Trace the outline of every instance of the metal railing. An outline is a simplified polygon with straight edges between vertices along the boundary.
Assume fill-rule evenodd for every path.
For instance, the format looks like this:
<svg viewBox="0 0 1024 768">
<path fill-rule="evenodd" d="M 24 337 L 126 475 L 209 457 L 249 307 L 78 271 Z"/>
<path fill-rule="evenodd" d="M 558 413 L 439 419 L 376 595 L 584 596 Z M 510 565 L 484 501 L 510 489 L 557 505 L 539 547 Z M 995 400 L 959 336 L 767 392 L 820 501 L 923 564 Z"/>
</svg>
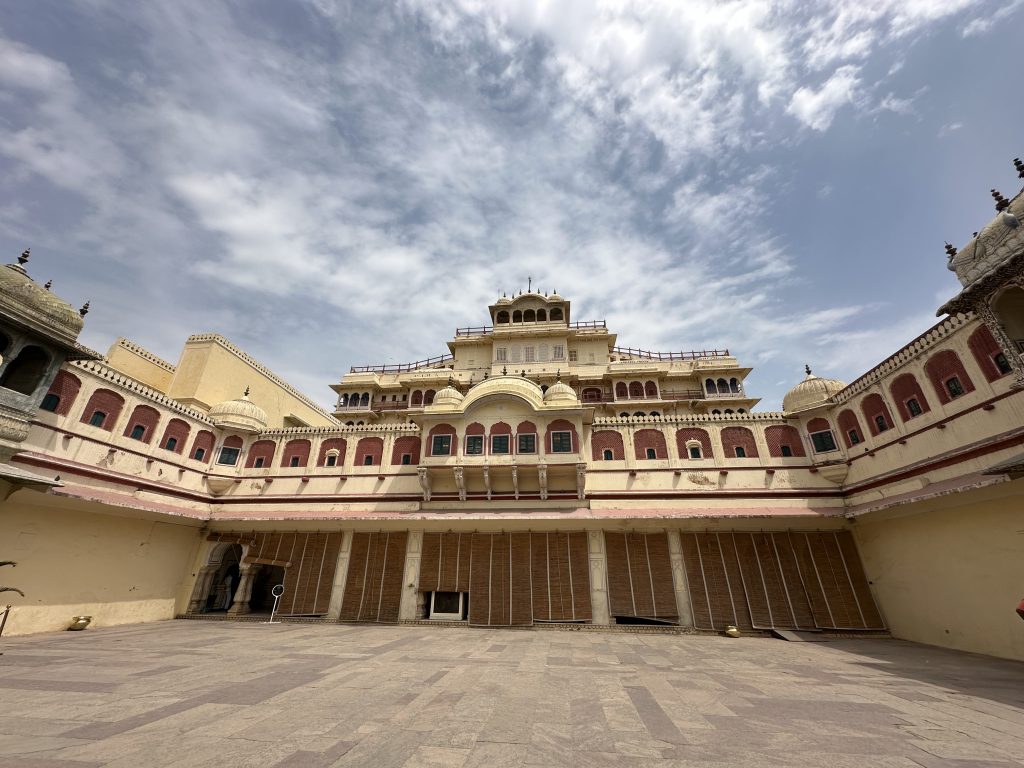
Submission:
<svg viewBox="0 0 1024 768">
<path fill-rule="evenodd" d="M 474 327 L 469 327 L 457 328 L 455 333 L 456 337 L 465 337 L 485 335 L 492 333 L 494 330 L 494 326 L 478 326 Z M 596 321 L 580 321 L 568 323 L 567 327 L 571 330 L 607 329 L 606 320 L 598 320 Z M 533 323 L 520 323 L 508 323 L 512 326 L 532 325 Z M 538 322 L 552 322 L 550 321 L 535 321 Z"/>
<path fill-rule="evenodd" d="M 441 368 L 454 361 L 454 356 L 450 354 L 445 354 L 410 363 L 391 365 L 378 365 L 354 366 L 350 367 L 350 373 L 377 373 L 381 374 L 400 373 L 429 368 Z"/>
<path fill-rule="evenodd" d="M 660 361 L 693 360 L 708 358 L 727 357 L 731 355 L 728 350 L 707 350 L 683 352 L 656 352 L 631 348 L 613 347 L 610 353 L 631 358 Z"/>
</svg>

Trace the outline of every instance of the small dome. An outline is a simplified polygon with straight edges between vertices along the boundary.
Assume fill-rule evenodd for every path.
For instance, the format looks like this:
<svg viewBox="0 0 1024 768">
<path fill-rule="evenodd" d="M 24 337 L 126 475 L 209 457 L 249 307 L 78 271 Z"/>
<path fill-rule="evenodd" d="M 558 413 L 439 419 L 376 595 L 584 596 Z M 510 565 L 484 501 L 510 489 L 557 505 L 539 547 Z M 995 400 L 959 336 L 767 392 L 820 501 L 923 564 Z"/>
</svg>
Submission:
<svg viewBox="0 0 1024 768">
<path fill-rule="evenodd" d="M 577 395 L 573 389 L 559 380 L 554 384 L 548 388 L 544 395 L 544 400 L 545 404 L 561 403 L 574 403 L 578 402 Z"/>
<path fill-rule="evenodd" d="M 450 380 L 449 385 L 436 393 L 433 403 L 434 406 L 450 406 L 448 407 L 458 406 L 465 397 L 458 390 L 453 387 Z"/>
<path fill-rule="evenodd" d="M 82 329 L 84 322 L 80 312 L 48 290 L 31 279 L 21 264 L 8 264 L 0 268 L 0 307 L 9 311 L 16 317 L 22 317 L 46 328 L 65 340 L 73 343 Z M 27 261 L 27 251 L 22 258 Z"/>
<path fill-rule="evenodd" d="M 248 397 L 248 388 L 240 399 L 221 402 L 215 405 L 209 410 L 209 417 L 214 424 L 219 427 L 248 432 L 259 432 L 267 428 L 267 415 L 265 411 L 250 401 Z"/>
<path fill-rule="evenodd" d="M 497 300 L 496 305 L 505 305 L 513 303 L 508 297 L 503 295 L 502 297 Z"/>
<path fill-rule="evenodd" d="M 556 293 L 553 293 L 546 297 L 549 302 L 564 301 L 564 298 L 560 295 Z"/>
<path fill-rule="evenodd" d="M 846 387 L 845 383 L 838 380 L 821 378 L 812 374 L 809 367 L 806 368 L 807 374 L 804 380 L 799 383 L 787 393 L 783 399 L 783 412 L 788 413 L 801 411 L 822 404 L 829 398 Z"/>
</svg>

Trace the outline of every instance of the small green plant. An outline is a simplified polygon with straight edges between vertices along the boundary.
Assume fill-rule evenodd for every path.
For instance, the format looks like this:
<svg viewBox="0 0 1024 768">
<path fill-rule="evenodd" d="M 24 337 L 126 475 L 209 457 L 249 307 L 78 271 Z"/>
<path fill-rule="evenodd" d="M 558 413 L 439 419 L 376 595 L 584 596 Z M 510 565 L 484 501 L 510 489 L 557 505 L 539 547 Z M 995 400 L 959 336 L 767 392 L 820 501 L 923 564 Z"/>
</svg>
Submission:
<svg viewBox="0 0 1024 768">
<path fill-rule="evenodd" d="M 4 586 L 0 586 L 0 593 L 9 592 L 15 592 L 24 598 L 24 594 L 19 588 Z M 13 567 L 17 565 L 16 561 L 4 560 L 6 561 L 0 561 L 0 567 L 9 565 Z"/>
</svg>

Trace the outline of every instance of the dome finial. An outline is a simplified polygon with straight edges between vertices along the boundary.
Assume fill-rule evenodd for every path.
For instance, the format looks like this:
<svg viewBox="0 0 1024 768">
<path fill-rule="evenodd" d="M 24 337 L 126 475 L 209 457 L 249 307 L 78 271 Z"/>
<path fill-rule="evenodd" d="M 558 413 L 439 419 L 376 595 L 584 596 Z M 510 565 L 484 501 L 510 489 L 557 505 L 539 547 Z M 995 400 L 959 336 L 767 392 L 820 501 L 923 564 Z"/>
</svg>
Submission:
<svg viewBox="0 0 1024 768">
<path fill-rule="evenodd" d="M 957 250 L 955 246 L 948 242 L 945 242 L 945 251 L 950 259 L 954 258 L 957 254 Z"/>
<path fill-rule="evenodd" d="M 454 388 L 453 384 L 454 384 L 453 376 L 449 374 L 447 385 L 449 387 Z"/>
<path fill-rule="evenodd" d="M 51 288 L 53 283 L 52 279 L 49 279 L 44 285 L 44 289 L 48 290 L 48 292 Z"/>
<path fill-rule="evenodd" d="M 90 307 L 90 302 L 86 301 L 84 305 L 79 309 L 79 315 L 84 318 L 88 314 Z"/>
<path fill-rule="evenodd" d="M 1008 208 L 1010 204 L 1008 200 L 996 189 L 993 189 L 989 191 L 996 203 L 995 207 L 997 212 L 1001 212 Z"/>
<path fill-rule="evenodd" d="M 249 396 L 250 392 L 250 388 L 251 387 L 247 386 L 244 391 L 243 396 L 247 398 Z"/>
<path fill-rule="evenodd" d="M 556 372 L 556 381 L 559 381 L 560 383 L 560 370 L 559 368 Z"/>
<path fill-rule="evenodd" d="M 810 364 L 805 364 L 805 371 L 807 376 L 808 376 L 812 375 L 812 371 L 810 366 L 808 365 Z"/>
<path fill-rule="evenodd" d="M 502 375 L 507 375 L 507 366 L 503 366 L 502 371 Z"/>
<path fill-rule="evenodd" d="M 1018 177 L 1024 179 L 1024 162 L 1022 162 L 1020 158 L 1014 158 L 1014 166 L 1018 173 Z"/>
<path fill-rule="evenodd" d="M 26 248 L 18 258 L 18 264 L 23 265 L 29 260 L 30 256 L 30 248 Z"/>
</svg>

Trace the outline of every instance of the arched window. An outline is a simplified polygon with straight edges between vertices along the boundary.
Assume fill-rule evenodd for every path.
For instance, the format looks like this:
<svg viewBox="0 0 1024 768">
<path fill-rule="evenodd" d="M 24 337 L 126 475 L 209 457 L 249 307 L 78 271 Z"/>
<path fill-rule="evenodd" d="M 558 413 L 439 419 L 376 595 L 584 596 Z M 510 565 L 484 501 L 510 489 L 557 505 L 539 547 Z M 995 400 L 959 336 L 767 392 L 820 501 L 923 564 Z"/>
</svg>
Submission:
<svg viewBox="0 0 1024 768">
<path fill-rule="evenodd" d="M 929 359 L 925 366 L 926 372 L 932 384 L 941 403 L 946 404 L 955 398 L 967 393 L 972 392 L 975 388 L 963 365 L 955 351 L 948 349 L 937 352 Z"/>
<path fill-rule="evenodd" d="M 633 438 L 635 457 L 639 459 L 667 459 L 667 448 L 664 435 L 660 430 L 650 429 L 637 430 Z"/>
<path fill-rule="evenodd" d="M 40 409 L 49 412 L 56 412 L 61 400 L 59 396 L 53 393 L 47 393 L 40 405 Z"/>
<path fill-rule="evenodd" d="M 717 394 L 718 392 L 717 387 L 714 380 L 708 377 L 705 382 L 705 389 L 707 394 Z"/>
<path fill-rule="evenodd" d="M 728 408 L 724 410 L 724 412 L 726 415 L 730 415 L 734 413 L 735 412 L 731 409 L 728 409 Z"/>
<path fill-rule="evenodd" d="M 22 348 L 14 359 L 9 363 L 0 380 L 1 387 L 26 395 L 30 395 L 36 390 L 43 380 L 50 364 L 50 356 L 41 347 L 30 345 Z"/>
<path fill-rule="evenodd" d="M 48 410 L 59 415 L 67 415 L 75 401 L 81 386 L 81 382 L 76 376 L 65 370 L 59 370 L 50 386 L 48 393 L 41 406 L 44 410 Z M 56 397 L 56 404 L 51 407 L 47 406 L 54 403 L 50 396 Z"/>
<path fill-rule="evenodd" d="M 989 329 L 982 324 L 969 337 L 968 344 L 979 367 L 988 381 L 994 381 L 1011 372 L 1012 368 L 1005 355 Z"/>
<path fill-rule="evenodd" d="M 271 440 L 258 440 L 250 445 L 247 453 L 246 468 L 257 468 L 270 467 L 276 450 L 276 443 Z"/>
<path fill-rule="evenodd" d="M 650 416 L 655 417 L 660 417 L 660 412 L 656 411 L 651 411 L 650 414 Z"/>
<path fill-rule="evenodd" d="M 415 407 L 418 406 L 422 406 L 423 402 L 423 394 L 421 390 L 415 390 L 412 394 L 411 401 L 411 405 Z"/>
<path fill-rule="evenodd" d="M 149 444 L 152 438 L 160 418 L 159 413 L 156 409 L 146 405 L 139 405 L 133 410 L 123 435 Z"/>
<path fill-rule="evenodd" d="M 536 318 L 537 322 L 543 322 L 547 321 L 547 313 L 545 309 L 539 309 L 536 314 Z"/>
<path fill-rule="evenodd" d="M 553 321 L 559 321 L 563 320 L 563 312 L 561 308 L 556 307 L 551 309 L 550 314 L 550 319 Z"/>
<path fill-rule="evenodd" d="M 220 450 L 217 460 L 217 465 L 233 466 L 237 464 L 241 452 L 242 444 L 242 439 L 236 435 L 232 435 L 225 439 Z"/>
<path fill-rule="evenodd" d="M 159 444 L 163 449 L 176 453 L 181 453 L 184 447 L 190 432 L 190 426 L 184 421 L 177 418 L 172 418 L 167 424 L 164 430 L 163 435 Z"/>
<path fill-rule="evenodd" d="M 770 457 L 783 457 L 798 456 L 802 457 L 806 455 L 799 432 L 794 427 L 787 425 L 772 425 L 765 428 L 765 438 L 768 448 Z"/>
<path fill-rule="evenodd" d="M 432 404 L 436 393 L 435 390 L 429 389 L 424 393 L 423 404 L 428 405 Z"/>
<path fill-rule="evenodd" d="M 717 387 L 720 394 L 728 393 L 730 391 L 728 383 L 724 378 L 719 378 L 717 381 Z"/>
<path fill-rule="evenodd" d="M 107 389 L 97 389 L 91 395 L 82 414 L 81 422 L 110 431 L 118 419 L 124 404 L 123 398 L 117 394 Z M 96 414 L 100 414 L 99 419 Z"/>
<path fill-rule="evenodd" d="M 420 463 L 420 454 L 421 440 L 419 436 L 407 436 L 398 437 L 394 442 L 391 460 L 391 465 L 408 465 Z"/>
<path fill-rule="evenodd" d="M 512 316 L 512 323 L 523 323 L 523 314 L 521 310 L 514 310 Z"/>
<path fill-rule="evenodd" d="M 329 438 L 321 441 L 317 462 L 317 466 L 336 466 L 344 463 L 347 446 L 346 440 L 342 438 Z M 333 463 L 329 462 L 333 456 Z"/>
<path fill-rule="evenodd" d="M 647 381 L 644 385 L 644 391 L 645 397 L 650 398 L 657 398 L 658 394 L 658 390 L 657 386 L 654 381 Z"/>
<path fill-rule="evenodd" d="M 739 381 L 735 378 L 731 378 L 729 382 L 730 393 L 740 393 Z"/>
<path fill-rule="evenodd" d="M 293 439 L 286 443 L 282 452 L 281 466 L 298 467 L 304 467 L 308 464 L 309 456 L 311 449 L 311 442 L 306 439 Z"/>
<path fill-rule="evenodd" d="M 371 465 L 378 466 L 382 463 L 383 445 L 383 440 L 379 437 L 364 437 L 358 443 L 356 447 L 356 460 L 359 465 L 369 466 Z"/>
<path fill-rule="evenodd" d="M 747 427 L 727 427 L 722 430 L 721 435 L 724 450 L 727 457 L 732 456 L 738 458 L 757 458 L 758 454 L 753 433 Z"/>
<path fill-rule="evenodd" d="M 523 316 L 523 322 L 531 323 L 536 322 L 536 313 L 533 309 L 529 309 L 524 311 Z"/>
<path fill-rule="evenodd" d="M 910 373 L 905 373 L 895 377 L 890 386 L 890 392 L 894 400 L 901 419 L 905 422 L 914 417 L 930 410 L 928 403 L 914 375 Z"/>
<path fill-rule="evenodd" d="M 645 412 L 641 411 L 636 411 L 638 412 L 634 412 L 633 416 L 638 418 L 642 418 L 646 416 Z"/>
<path fill-rule="evenodd" d="M 830 424 L 825 418 L 816 418 L 809 421 L 807 425 L 807 431 L 812 443 L 814 452 L 820 453 L 838 450 Z"/>
<path fill-rule="evenodd" d="M 721 411 L 718 409 L 713 409 L 711 413 L 713 414 L 711 415 L 721 415 Z"/>
<path fill-rule="evenodd" d="M 604 461 L 624 459 L 624 445 L 621 433 L 614 430 L 598 430 L 591 435 L 592 455 L 596 461 L 599 457 Z"/>
<path fill-rule="evenodd" d="M 496 316 L 496 324 L 508 324 L 510 320 L 508 311 L 503 311 L 498 312 Z"/>
<path fill-rule="evenodd" d="M 583 388 L 581 395 L 582 402 L 602 402 L 602 390 L 599 388 Z"/>
<path fill-rule="evenodd" d="M 370 403 L 370 397 L 369 393 L 362 393 L 360 400 L 360 407 L 368 407 Z"/>
<path fill-rule="evenodd" d="M 644 396 L 644 389 L 641 382 L 635 381 L 629 383 L 629 399 L 642 399 Z"/>
<path fill-rule="evenodd" d="M 709 433 L 705 430 L 697 428 L 682 428 L 676 431 L 676 440 L 678 452 L 681 457 L 688 457 L 692 459 L 701 458 L 713 458 Z M 698 454 L 694 455 L 694 447 L 698 447 Z"/>
<path fill-rule="evenodd" d="M 201 430 L 197 434 L 192 447 L 191 458 L 198 461 L 204 461 L 214 446 L 214 436 L 211 431 Z"/>
<path fill-rule="evenodd" d="M 746 410 L 743 408 L 739 408 L 738 410 L 737 408 L 737 413 L 742 414 L 746 413 Z"/>
<path fill-rule="evenodd" d="M 617 382 L 615 388 L 615 393 L 616 399 L 628 399 L 629 396 L 627 383 L 623 382 Z"/>
<path fill-rule="evenodd" d="M 893 427 L 893 420 L 884 402 L 879 394 L 872 393 L 865 397 L 861 404 L 861 408 L 864 415 L 870 426 L 872 434 L 876 436 Z"/>
<path fill-rule="evenodd" d="M 852 448 L 853 446 L 862 442 L 863 438 L 859 423 L 855 414 L 849 409 L 842 410 L 838 417 L 839 427 L 848 448 Z"/>
</svg>

